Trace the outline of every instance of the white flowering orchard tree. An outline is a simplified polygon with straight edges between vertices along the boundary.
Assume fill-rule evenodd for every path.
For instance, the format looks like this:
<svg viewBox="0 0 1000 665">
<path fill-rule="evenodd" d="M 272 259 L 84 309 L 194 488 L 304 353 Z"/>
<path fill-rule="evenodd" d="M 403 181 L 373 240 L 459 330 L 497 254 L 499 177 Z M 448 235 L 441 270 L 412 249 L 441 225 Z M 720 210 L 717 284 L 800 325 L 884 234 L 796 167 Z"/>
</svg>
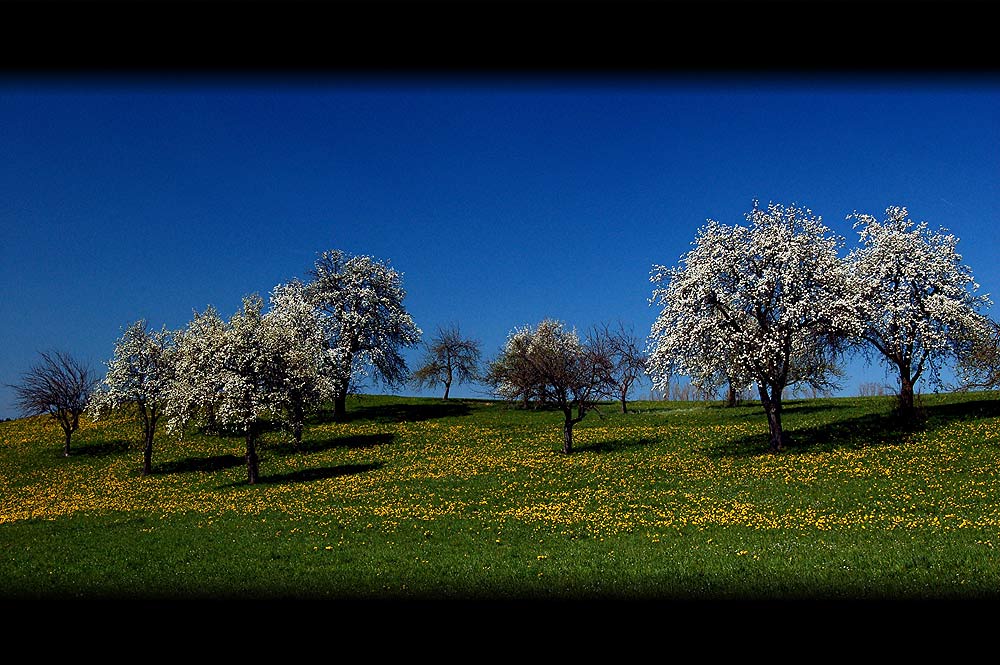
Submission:
<svg viewBox="0 0 1000 665">
<path fill-rule="evenodd" d="M 146 320 L 138 320 L 127 327 L 115 346 L 112 357 L 107 363 L 107 374 L 92 396 L 87 408 L 87 413 L 92 420 L 97 420 L 112 411 L 128 405 L 135 408 L 143 433 L 143 475 L 151 474 L 155 431 L 159 420 L 163 414 L 171 391 L 175 368 L 176 351 L 171 332 L 164 327 L 158 331 L 149 329 Z"/>
<path fill-rule="evenodd" d="M 326 344 L 326 331 L 323 314 L 307 299 L 304 283 L 295 280 L 275 287 L 270 295 L 270 308 L 263 321 L 266 333 L 275 338 L 275 350 L 278 355 L 274 364 L 275 375 L 273 379 L 275 406 L 283 413 L 296 443 L 300 444 L 306 415 L 315 408 L 334 399 L 345 380 L 350 381 L 350 366 L 341 347 L 331 347 Z"/>
<path fill-rule="evenodd" d="M 650 331 L 648 371 L 657 389 L 666 389 L 673 373 L 688 376 L 701 390 L 718 384 L 721 378 L 741 390 L 755 384 L 769 424 L 771 449 L 776 452 L 787 446 L 788 438 L 781 425 L 782 393 L 786 387 L 803 383 L 828 388 L 845 336 L 858 329 L 845 294 L 848 287 L 846 266 L 837 253 L 843 243 L 808 209 L 771 203 L 765 210 L 755 203 L 746 217 L 748 226 L 727 226 L 711 219 L 698 231 L 693 246 L 676 267 L 653 266 L 651 281 L 656 285 L 650 303 L 662 308 Z"/>
<path fill-rule="evenodd" d="M 334 402 L 334 419 L 342 420 L 346 415 L 346 397 L 355 382 L 370 370 L 376 379 L 389 386 L 402 385 L 409 377 L 409 369 L 399 349 L 415 346 L 420 343 L 422 333 L 404 307 L 405 291 L 402 287 L 402 275 L 385 263 L 368 256 L 349 256 L 338 249 L 321 253 L 310 273 L 312 278 L 306 287 L 309 299 L 325 316 L 328 346 L 336 349 L 346 365 Z"/>
<path fill-rule="evenodd" d="M 215 407 L 222 389 L 222 360 L 226 344 L 226 323 L 210 304 L 202 313 L 195 311 L 192 319 L 185 328 L 174 333 L 175 354 L 174 365 L 174 379 L 168 392 L 165 413 L 167 431 L 183 436 L 186 426 L 193 421 L 212 425 L 216 424 Z"/>
<path fill-rule="evenodd" d="M 342 379 L 339 373 L 345 364 L 337 349 L 331 349 L 326 343 L 326 331 L 320 314 L 305 298 L 303 285 L 293 282 L 276 286 L 271 295 L 271 308 L 265 313 L 263 300 L 257 295 L 245 296 L 241 310 L 224 323 L 212 307 L 194 318 L 187 328 L 177 334 L 176 376 L 168 403 L 170 414 L 168 425 L 173 431 L 180 430 L 192 419 L 224 426 L 244 433 L 248 482 L 255 485 L 259 479 L 259 459 L 255 447 L 268 415 L 283 417 L 299 442 L 306 412 L 333 396 Z"/>
<path fill-rule="evenodd" d="M 613 375 L 614 364 L 609 351 L 599 338 L 581 341 L 575 330 L 567 329 L 562 322 L 546 319 L 534 328 L 527 326 L 513 330 L 500 354 L 490 365 L 486 379 L 497 395 L 512 402 L 533 400 L 558 408 L 564 415 L 563 438 L 563 453 L 572 453 L 573 426 L 584 418 L 589 411 L 595 409 L 598 402 L 613 395 L 617 385 Z"/>
<path fill-rule="evenodd" d="M 958 356 L 963 345 L 988 323 L 979 311 L 990 304 L 989 296 L 976 294 L 979 287 L 957 249 L 958 238 L 945 230 L 931 231 L 926 222 L 915 223 L 909 219 L 906 207 L 887 207 L 885 220 L 879 221 L 871 215 L 855 213 L 847 217 L 854 220 L 862 244 L 846 258 L 852 274 L 856 308 L 865 324 L 860 338 L 878 352 L 881 361 L 899 376 L 899 405 L 904 416 L 914 416 L 914 385 L 925 375 L 934 383 L 940 383 L 941 363 Z"/>
</svg>

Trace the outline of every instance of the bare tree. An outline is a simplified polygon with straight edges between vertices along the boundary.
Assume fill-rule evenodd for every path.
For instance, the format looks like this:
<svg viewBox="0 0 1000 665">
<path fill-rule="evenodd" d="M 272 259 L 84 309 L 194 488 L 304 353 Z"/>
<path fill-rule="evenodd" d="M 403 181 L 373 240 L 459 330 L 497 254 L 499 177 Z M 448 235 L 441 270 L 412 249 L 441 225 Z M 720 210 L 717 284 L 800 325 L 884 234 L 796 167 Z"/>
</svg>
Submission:
<svg viewBox="0 0 1000 665">
<path fill-rule="evenodd" d="M 413 372 L 412 380 L 419 389 L 425 386 L 432 388 L 443 385 L 445 389 L 443 399 L 448 400 L 452 383 L 475 382 L 479 377 L 479 366 L 481 355 L 479 342 L 471 339 L 464 339 L 461 335 L 458 325 L 452 324 L 443 328 L 439 327 L 437 333 L 430 343 L 425 344 L 426 352 L 422 365 Z"/>
<path fill-rule="evenodd" d="M 486 380 L 498 395 L 512 401 L 522 400 L 529 397 L 544 405 L 554 406 L 564 414 L 564 454 L 572 453 L 572 427 L 582 420 L 590 410 L 596 410 L 597 404 L 614 393 L 615 380 L 612 375 L 614 365 L 604 339 L 592 338 L 582 342 L 574 330 L 567 330 L 561 322 L 546 319 L 535 328 L 526 327 L 513 331 L 500 355 L 490 365 Z"/>
<path fill-rule="evenodd" d="M 619 400 L 623 414 L 627 413 L 627 398 L 638 378 L 645 374 L 647 357 L 642 348 L 639 340 L 632 329 L 626 330 L 623 324 L 619 323 L 617 329 L 613 330 L 606 324 L 595 330 L 593 337 L 601 340 L 602 347 L 607 350 L 609 357 L 613 363 L 611 374 L 615 381 L 617 396 Z"/>
<path fill-rule="evenodd" d="M 41 362 L 28 370 L 23 376 L 20 385 L 11 385 L 16 394 L 16 403 L 23 416 L 31 416 L 48 414 L 59 423 L 65 433 L 64 456 L 70 456 L 71 435 L 79 428 L 79 418 L 86 408 L 91 393 L 98 381 L 88 366 L 66 353 L 56 352 L 41 352 Z"/>
</svg>

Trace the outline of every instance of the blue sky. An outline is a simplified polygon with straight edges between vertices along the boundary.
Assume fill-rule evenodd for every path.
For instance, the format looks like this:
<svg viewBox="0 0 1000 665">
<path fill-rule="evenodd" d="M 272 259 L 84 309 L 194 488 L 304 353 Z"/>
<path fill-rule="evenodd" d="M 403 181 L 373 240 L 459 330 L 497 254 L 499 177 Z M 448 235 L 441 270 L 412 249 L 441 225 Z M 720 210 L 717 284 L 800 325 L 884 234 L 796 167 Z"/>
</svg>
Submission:
<svg viewBox="0 0 1000 665">
<path fill-rule="evenodd" d="M 66 350 L 101 370 L 124 326 L 137 319 L 178 329 L 210 303 L 228 318 L 248 292 L 266 295 L 276 283 L 305 275 L 319 252 L 334 248 L 387 260 L 404 275 L 407 307 L 428 338 L 440 324 L 456 323 L 492 357 L 512 328 L 553 316 L 583 330 L 594 324 L 624 322 L 644 338 L 657 313 L 649 304 L 651 265 L 677 263 L 707 218 L 739 224 L 754 199 L 808 206 L 852 247 L 857 237 L 846 217 L 855 210 L 879 216 L 891 205 L 905 205 L 913 218 L 951 229 L 985 293 L 1000 294 L 996 257 L 1000 203 L 1000 77 L 989 75 L 736 74 L 702 72 L 637 75 L 355 74 L 200 76 L 164 72 L 138 76 L 0 76 L 0 302 L 0 418 L 16 416 L 11 385 L 47 350 Z M 856 394 L 859 382 L 886 379 L 883 369 L 854 362 L 842 394 Z M 481 387 L 453 389 L 456 396 L 481 396 Z M 414 368 L 421 351 L 405 354 Z"/>
</svg>

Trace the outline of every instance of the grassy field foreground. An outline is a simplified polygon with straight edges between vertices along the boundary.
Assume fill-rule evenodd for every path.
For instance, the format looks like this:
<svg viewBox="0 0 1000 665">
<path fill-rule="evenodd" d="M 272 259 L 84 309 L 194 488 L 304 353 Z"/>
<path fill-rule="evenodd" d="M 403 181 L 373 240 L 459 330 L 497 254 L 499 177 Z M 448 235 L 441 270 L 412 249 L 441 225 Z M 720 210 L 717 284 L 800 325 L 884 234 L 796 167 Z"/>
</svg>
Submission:
<svg viewBox="0 0 1000 665">
<path fill-rule="evenodd" d="M 73 457 L 63 458 L 58 426 L 39 417 L 0 423 L 0 575 L 5 599 L 311 599 L 887 599 L 996 598 L 1000 589 L 1000 395 L 993 393 L 923 396 L 923 427 L 907 431 L 893 419 L 891 397 L 790 401 L 784 418 L 794 444 L 780 455 L 767 453 L 766 422 L 757 404 L 728 409 L 714 402 L 636 402 L 627 416 L 608 406 L 576 426 L 576 453 L 562 455 L 559 413 L 517 410 L 486 401 L 363 396 L 350 400 L 348 422 L 314 419 L 297 449 L 282 432 L 268 432 L 261 449 L 261 485 L 247 486 L 241 438 L 188 434 L 182 442 L 158 435 L 152 476 L 142 477 L 138 427 L 128 418 L 84 424 L 73 440 Z"/>
</svg>

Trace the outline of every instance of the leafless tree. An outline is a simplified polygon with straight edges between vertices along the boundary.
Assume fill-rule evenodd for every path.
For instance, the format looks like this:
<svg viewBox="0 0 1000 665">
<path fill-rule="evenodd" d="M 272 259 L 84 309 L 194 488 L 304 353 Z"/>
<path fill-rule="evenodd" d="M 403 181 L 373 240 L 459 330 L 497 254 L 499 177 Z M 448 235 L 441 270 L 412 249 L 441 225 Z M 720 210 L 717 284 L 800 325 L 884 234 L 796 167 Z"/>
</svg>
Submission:
<svg viewBox="0 0 1000 665">
<path fill-rule="evenodd" d="M 627 398 L 638 378 L 645 374 L 647 357 L 641 347 L 641 343 L 632 329 L 626 330 L 623 324 L 619 323 L 617 329 L 613 330 L 606 324 L 596 329 L 592 335 L 594 339 L 601 340 L 602 347 L 607 351 L 609 357 L 613 364 L 611 374 L 615 381 L 617 396 L 619 400 L 623 414 L 627 413 Z"/>
<path fill-rule="evenodd" d="M 17 406 L 23 416 L 49 415 L 60 424 L 65 435 L 64 444 L 64 456 L 70 456 L 71 435 L 78 429 L 80 415 L 84 412 L 92 391 L 99 380 L 88 366 L 65 352 L 41 352 L 41 362 L 31 367 L 23 376 L 20 384 L 9 386 L 15 390 Z"/>
<path fill-rule="evenodd" d="M 445 386 L 443 399 L 448 400 L 452 383 L 476 382 L 479 377 L 479 366 L 481 355 L 479 341 L 463 338 L 457 324 L 452 324 L 445 327 L 440 327 L 431 342 L 425 344 L 426 354 L 420 367 L 413 372 L 412 379 L 417 388 L 427 387 L 434 388 L 440 385 Z"/>
</svg>

